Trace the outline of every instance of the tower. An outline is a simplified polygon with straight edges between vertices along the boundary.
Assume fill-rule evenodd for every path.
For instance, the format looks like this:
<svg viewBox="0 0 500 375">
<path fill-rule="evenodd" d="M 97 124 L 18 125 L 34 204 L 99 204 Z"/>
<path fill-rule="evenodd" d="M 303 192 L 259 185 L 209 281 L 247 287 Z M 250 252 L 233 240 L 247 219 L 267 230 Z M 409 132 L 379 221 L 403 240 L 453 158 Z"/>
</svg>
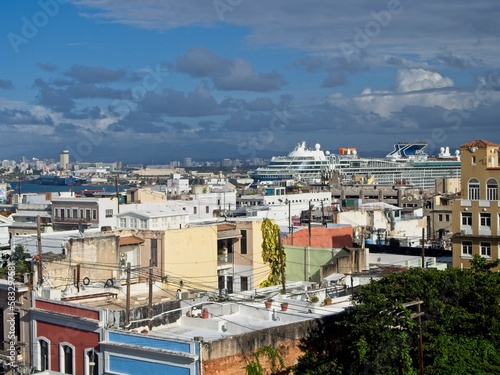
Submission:
<svg viewBox="0 0 500 375">
<path fill-rule="evenodd" d="M 60 168 L 63 170 L 67 169 L 67 166 L 69 162 L 69 151 L 67 150 L 63 150 L 60 154 Z"/>
</svg>

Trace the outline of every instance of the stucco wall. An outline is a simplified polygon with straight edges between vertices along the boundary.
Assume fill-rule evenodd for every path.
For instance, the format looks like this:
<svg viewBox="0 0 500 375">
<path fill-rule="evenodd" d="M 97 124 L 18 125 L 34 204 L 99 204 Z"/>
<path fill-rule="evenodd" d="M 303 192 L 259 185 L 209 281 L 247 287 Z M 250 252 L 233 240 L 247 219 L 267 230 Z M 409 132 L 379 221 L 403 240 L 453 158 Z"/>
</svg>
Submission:
<svg viewBox="0 0 500 375">
<path fill-rule="evenodd" d="M 50 262 L 45 261 L 44 264 L 43 276 L 47 286 L 53 286 L 63 290 L 67 287 L 74 284 L 74 272 L 80 264 L 80 282 L 87 276 L 91 283 L 98 282 L 104 282 L 114 276 L 113 271 L 117 269 L 119 257 L 119 237 L 114 235 L 109 236 L 86 238 L 71 238 L 66 245 L 66 255 L 63 259 Z"/>
<path fill-rule="evenodd" d="M 333 228 L 315 227 L 311 228 L 311 243 L 309 246 L 309 230 L 306 228 L 293 233 L 293 241 L 292 240 L 292 233 L 282 239 L 284 245 L 290 245 L 293 243 L 294 246 L 308 246 L 320 248 L 331 248 L 352 247 L 352 241 L 353 231 L 351 226 L 346 226 L 344 227 Z"/>
<path fill-rule="evenodd" d="M 165 275 L 169 275 L 168 282 L 164 287 L 170 290 L 217 290 L 217 230 L 215 226 L 205 226 L 203 227 L 192 227 L 183 229 L 166 231 L 163 243 L 163 271 Z M 182 286 L 179 284 L 182 280 Z"/>
</svg>

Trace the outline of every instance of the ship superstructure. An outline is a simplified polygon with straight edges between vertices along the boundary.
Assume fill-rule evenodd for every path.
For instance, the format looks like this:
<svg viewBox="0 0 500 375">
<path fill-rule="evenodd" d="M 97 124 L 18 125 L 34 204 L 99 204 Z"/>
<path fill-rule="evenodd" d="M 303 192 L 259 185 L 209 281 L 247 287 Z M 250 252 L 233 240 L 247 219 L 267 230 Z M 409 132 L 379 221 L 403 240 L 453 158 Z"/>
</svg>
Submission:
<svg viewBox="0 0 500 375">
<path fill-rule="evenodd" d="M 332 154 L 327 151 L 322 151 L 319 144 L 315 145 L 314 149 L 307 149 L 305 142 L 301 142 L 286 156 L 273 157 L 268 166 L 256 169 L 248 174 L 257 182 L 292 179 L 309 183 L 319 183 L 328 179 L 335 173 L 339 174 L 342 184 L 348 185 L 354 182 L 382 184 L 402 184 L 411 185 L 417 188 L 433 188 L 436 178 L 450 177 L 455 178 L 460 178 L 460 156 L 458 152 L 451 156 L 448 148 L 442 147 L 438 156 L 428 156 L 424 150 L 428 142 L 398 142 L 394 145 L 394 149 L 384 158 L 361 158 L 355 148 L 341 148 L 338 154 Z"/>
</svg>

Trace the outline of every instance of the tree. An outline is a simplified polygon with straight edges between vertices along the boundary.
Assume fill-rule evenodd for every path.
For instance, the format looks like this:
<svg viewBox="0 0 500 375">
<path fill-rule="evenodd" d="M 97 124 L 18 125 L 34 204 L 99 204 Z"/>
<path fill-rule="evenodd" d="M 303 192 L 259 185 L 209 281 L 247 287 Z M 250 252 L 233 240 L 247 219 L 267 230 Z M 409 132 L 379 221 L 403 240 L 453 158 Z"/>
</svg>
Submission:
<svg viewBox="0 0 500 375">
<path fill-rule="evenodd" d="M 260 285 L 262 287 L 277 285 L 280 283 L 282 259 L 283 256 L 283 262 L 285 262 L 285 253 L 281 254 L 282 250 L 280 245 L 279 228 L 278 224 L 273 224 L 272 220 L 265 218 L 261 226 L 261 230 L 263 239 L 262 246 L 262 257 L 264 262 L 269 264 L 270 269 L 270 273 L 267 279 L 263 281 Z"/>
<path fill-rule="evenodd" d="M 0 274 L 4 275 L 8 274 L 8 267 L 10 263 L 14 263 L 16 276 L 19 280 L 26 273 L 30 272 L 31 268 L 30 263 L 26 261 L 26 258 L 31 257 L 28 253 L 27 254 L 23 245 L 16 245 L 16 246 L 10 255 L 6 255 L 2 256 L 2 264 L 0 268 Z"/>
<path fill-rule="evenodd" d="M 498 259 L 494 261 L 490 261 L 483 257 L 476 253 L 470 261 L 471 265 L 471 269 L 475 272 L 480 272 L 491 271 L 491 269 L 495 268 L 500 265 L 500 259 Z"/>
<path fill-rule="evenodd" d="M 294 369 L 295 374 L 419 374 L 418 327 L 412 315 L 415 311 L 413 307 L 405 307 L 407 301 L 423 300 L 423 346 L 425 375 L 450 374 L 487 374 L 500 373 L 500 274 L 491 272 L 475 272 L 471 270 L 450 269 L 443 271 L 424 269 L 412 269 L 407 271 L 393 274 L 363 287 L 353 295 L 353 307 L 334 317 L 302 341 L 301 346 L 305 352 Z"/>
</svg>

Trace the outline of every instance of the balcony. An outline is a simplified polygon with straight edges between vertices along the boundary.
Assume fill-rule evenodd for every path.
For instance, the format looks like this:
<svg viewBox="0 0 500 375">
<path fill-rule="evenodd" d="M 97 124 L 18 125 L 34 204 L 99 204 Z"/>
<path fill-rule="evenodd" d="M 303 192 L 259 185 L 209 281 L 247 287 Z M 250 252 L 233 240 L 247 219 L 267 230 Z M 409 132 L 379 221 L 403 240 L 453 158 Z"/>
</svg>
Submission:
<svg viewBox="0 0 500 375">
<path fill-rule="evenodd" d="M 227 253 L 227 254 L 218 255 L 217 261 L 217 265 L 218 269 L 220 269 L 231 268 L 233 265 L 233 261 L 234 257 L 232 256 L 235 254 L 231 253 Z"/>
<path fill-rule="evenodd" d="M 66 223 L 90 223 L 93 221 L 89 218 L 80 218 L 62 217 L 54 217 L 54 218 L 53 222 Z"/>
</svg>

